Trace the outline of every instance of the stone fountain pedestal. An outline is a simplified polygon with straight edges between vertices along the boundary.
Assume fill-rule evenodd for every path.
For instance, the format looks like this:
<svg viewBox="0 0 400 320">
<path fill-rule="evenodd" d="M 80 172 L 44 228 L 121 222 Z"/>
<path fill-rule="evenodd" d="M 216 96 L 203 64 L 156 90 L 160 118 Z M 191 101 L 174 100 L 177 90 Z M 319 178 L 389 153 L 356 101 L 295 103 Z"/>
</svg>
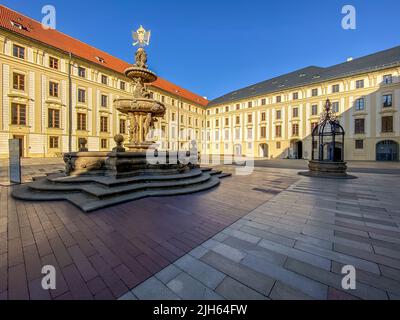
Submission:
<svg viewBox="0 0 400 320">
<path fill-rule="evenodd" d="M 156 145 L 148 136 L 158 118 L 163 117 L 166 111 L 165 105 L 151 98 L 145 85 L 156 80 L 157 76 L 146 67 L 147 55 L 143 48 L 139 48 L 136 54 L 136 64 L 125 71 L 126 76 L 132 80 L 133 88 L 133 97 L 129 99 L 118 99 L 114 101 L 114 107 L 122 113 L 126 114 L 129 120 L 129 141 L 124 144 L 124 138 L 120 135 L 115 136 L 116 147 L 110 152 L 79 152 L 63 154 L 66 165 L 65 173 L 50 175 L 28 184 L 16 187 L 11 194 L 14 198 L 33 201 L 56 200 L 66 200 L 87 212 L 129 201 L 151 196 L 162 196 L 187 194 L 207 190 L 220 184 L 220 179 L 230 175 L 214 170 L 199 167 L 197 148 L 193 147 L 190 152 L 158 152 Z"/>
</svg>

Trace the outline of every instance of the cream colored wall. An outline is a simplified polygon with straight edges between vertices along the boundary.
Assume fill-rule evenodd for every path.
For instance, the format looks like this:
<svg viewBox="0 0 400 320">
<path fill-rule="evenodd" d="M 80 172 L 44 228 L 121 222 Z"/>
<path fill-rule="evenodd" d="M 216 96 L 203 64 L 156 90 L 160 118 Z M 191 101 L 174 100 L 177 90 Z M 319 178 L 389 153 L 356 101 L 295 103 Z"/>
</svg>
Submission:
<svg viewBox="0 0 400 320">
<path fill-rule="evenodd" d="M 17 35 L 0 30 L 0 77 L 1 81 L 0 92 L 0 157 L 8 157 L 8 139 L 16 136 L 24 136 L 24 157 L 54 157 L 68 151 L 69 97 L 68 65 L 69 59 L 68 55 L 53 49 L 25 39 Z M 101 139 L 107 139 L 108 143 L 107 150 L 111 150 L 115 145 L 113 138 L 115 134 L 119 133 L 119 119 L 125 117 L 114 109 L 112 101 L 117 98 L 129 98 L 132 90 L 129 79 L 122 75 L 79 59 L 73 58 L 72 63 L 72 150 L 76 151 L 78 147 L 78 139 L 84 137 L 88 139 L 88 148 L 92 151 L 102 150 L 100 143 Z M 163 124 L 168 128 L 172 112 L 178 113 L 177 102 L 181 101 L 183 105 L 179 112 L 184 115 L 184 126 L 198 132 L 201 141 L 201 129 L 204 119 L 204 108 L 170 93 L 154 87 L 149 87 L 156 99 L 161 100 L 161 96 L 165 96 L 167 111 L 166 117 L 155 125 L 160 130 Z M 26 104 L 27 108 L 27 126 L 17 126 L 11 125 L 10 112 L 12 102 Z M 55 129 L 48 128 L 48 108 L 60 109 L 60 129 Z M 16 71 L 25 75 L 25 91 L 14 90 L 12 86 L 12 74 Z M 77 131 L 77 112 L 87 113 L 87 131 Z M 12 47 L 14 43 L 26 49 L 25 59 L 21 60 L 12 56 Z M 48 93 L 49 80 L 59 83 L 59 98 L 50 97 Z M 109 132 L 105 133 L 100 132 L 100 115 L 109 117 L 108 126 Z M 59 70 L 54 70 L 49 67 L 48 62 L 50 56 L 58 58 L 60 63 Z M 53 149 L 49 148 L 49 136 L 59 136 L 59 149 Z M 78 102 L 78 89 L 86 89 L 86 103 Z M 108 95 L 108 108 L 101 107 L 100 100 L 101 94 Z M 78 66 L 86 68 L 86 78 L 78 77 Z M 108 77 L 109 85 L 102 85 L 101 80 L 102 73 Z M 167 129 L 167 135 L 160 138 L 166 149 L 169 133 Z M 126 91 L 120 90 L 119 84 L 123 80 L 126 84 Z M 183 148 L 187 148 L 188 139 L 183 139 L 179 141 L 184 144 Z M 190 116 L 192 120 L 192 125 L 187 123 Z M 174 98 L 175 106 L 171 105 Z M 198 146 L 201 150 L 201 143 Z"/>
<path fill-rule="evenodd" d="M 303 142 L 303 157 L 309 159 L 311 155 L 311 122 L 318 122 L 327 98 L 334 102 L 339 102 L 339 119 L 346 132 L 345 147 L 345 160 L 376 160 L 376 144 L 383 140 L 394 140 L 400 144 L 400 68 L 396 67 L 352 77 L 348 77 L 275 93 L 250 99 L 236 101 L 226 104 L 209 107 L 207 112 L 206 121 L 210 121 L 211 127 L 206 129 L 211 133 L 211 140 L 206 142 L 208 147 L 206 152 L 214 154 L 233 154 L 234 145 L 240 145 L 244 156 L 262 157 L 260 145 L 268 144 L 268 158 L 285 158 L 293 155 L 292 141 L 298 140 Z M 221 124 L 225 122 L 224 118 L 234 119 L 239 115 L 241 119 L 239 128 L 242 134 L 241 138 L 237 140 L 230 137 L 229 141 L 215 141 L 215 130 L 222 132 Z M 394 133 L 381 133 L 381 115 L 392 115 L 394 119 Z M 359 135 L 354 134 L 354 122 L 355 118 L 365 118 L 365 134 Z M 393 108 L 382 108 L 382 96 L 387 93 L 393 94 Z M 365 110 L 357 113 L 354 106 L 355 99 L 365 97 Z M 393 74 L 393 84 L 383 85 L 382 80 L 385 74 Z M 364 150 L 355 150 L 355 142 L 358 138 L 364 140 Z M 278 124 L 282 125 L 282 138 L 275 137 L 275 128 Z M 291 130 L 294 123 L 299 124 L 299 136 L 293 136 Z M 356 89 L 355 82 L 362 79 L 365 83 L 365 89 Z M 318 105 L 318 116 L 311 116 L 311 105 Z M 292 110 L 295 106 L 299 108 L 299 118 L 292 118 Z M 331 89 L 334 84 L 340 84 L 340 93 L 332 93 Z M 261 138 L 260 133 L 262 125 L 266 127 L 266 138 Z M 282 121 L 275 118 L 276 110 L 282 110 Z M 253 128 L 253 135 L 252 139 L 247 139 L 247 132 L 248 128 Z M 318 87 L 318 96 L 312 98 L 311 90 Z M 293 100 L 291 96 L 295 92 L 299 92 L 299 100 Z M 247 116 L 251 112 L 253 120 L 252 124 L 247 123 Z M 261 112 L 266 112 L 266 122 L 261 122 Z M 282 95 L 282 102 L 277 104 L 276 99 L 278 95 Z M 266 105 L 261 105 L 261 99 L 266 99 Z M 249 100 L 253 103 L 253 108 L 248 108 Z M 277 149 L 276 141 L 281 143 L 281 148 Z M 219 127 L 215 126 L 215 119 L 219 120 Z M 240 104 L 240 110 L 236 110 L 236 104 Z M 228 105 L 229 112 L 224 111 Z M 224 144 L 228 144 L 228 149 L 225 148 Z M 232 133 L 235 127 L 230 127 Z M 216 108 L 220 111 L 217 115 Z"/>
</svg>

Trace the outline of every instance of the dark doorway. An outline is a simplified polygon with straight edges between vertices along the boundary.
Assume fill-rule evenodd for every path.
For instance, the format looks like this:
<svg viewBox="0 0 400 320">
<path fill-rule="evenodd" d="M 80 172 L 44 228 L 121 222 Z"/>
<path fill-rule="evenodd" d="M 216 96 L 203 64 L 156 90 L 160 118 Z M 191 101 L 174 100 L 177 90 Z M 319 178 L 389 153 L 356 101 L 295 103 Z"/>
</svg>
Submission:
<svg viewBox="0 0 400 320">
<path fill-rule="evenodd" d="M 24 157 L 24 136 L 20 136 L 14 135 L 13 139 L 17 139 L 19 140 L 20 150 L 20 156 L 21 158 Z"/>
<path fill-rule="evenodd" d="M 376 160 L 379 161 L 398 161 L 399 159 L 399 146 L 397 142 L 390 140 L 380 141 L 376 146 Z"/>
<path fill-rule="evenodd" d="M 302 141 L 298 141 L 296 144 L 297 152 L 297 159 L 302 159 L 303 157 L 303 145 Z"/>
</svg>

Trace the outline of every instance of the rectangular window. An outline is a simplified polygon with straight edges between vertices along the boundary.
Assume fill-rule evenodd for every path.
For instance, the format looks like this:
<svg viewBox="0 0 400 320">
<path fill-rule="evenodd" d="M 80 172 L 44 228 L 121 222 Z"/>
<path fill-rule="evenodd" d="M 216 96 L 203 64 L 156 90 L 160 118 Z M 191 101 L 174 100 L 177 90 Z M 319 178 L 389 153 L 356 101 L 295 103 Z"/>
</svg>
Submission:
<svg viewBox="0 0 400 320">
<path fill-rule="evenodd" d="M 383 107 L 392 107 L 393 100 L 392 98 L 392 94 L 385 94 L 387 95 L 383 95 Z"/>
<path fill-rule="evenodd" d="M 355 149 L 364 149 L 364 140 L 355 140 Z"/>
<path fill-rule="evenodd" d="M 293 100 L 298 100 L 299 97 L 298 92 L 294 92 L 296 93 L 293 93 Z"/>
<path fill-rule="evenodd" d="M 261 100 L 261 105 L 266 105 L 266 99 L 264 98 L 262 99 Z"/>
<path fill-rule="evenodd" d="M 13 125 L 26 125 L 26 105 L 14 103 L 12 103 L 11 110 L 11 115 L 12 121 L 11 119 Z"/>
<path fill-rule="evenodd" d="M 103 149 L 107 149 L 108 147 L 108 140 L 106 139 L 101 139 L 101 148 Z"/>
<path fill-rule="evenodd" d="M 384 116 L 386 117 L 382 117 L 382 132 L 384 133 L 388 133 L 393 132 L 393 116 Z"/>
<path fill-rule="evenodd" d="M 184 117 L 182 114 L 181 116 L 180 119 L 181 117 L 180 121 L 183 125 L 184 121 Z"/>
<path fill-rule="evenodd" d="M 240 125 L 240 116 L 236 116 L 236 125 Z"/>
<path fill-rule="evenodd" d="M 236 104 L 236 110 L 240 110 L 240 104 Z"/>
<path fill-rule="evenodd" d="M 49 95 L 52 97 L 59 97 L 59 84 L 54 82 L 50 82 L 49 85 Z"/>
<path fill-rule="evenodd" d="M 361 99 L 357 99 L 355 102 L 355 105 L 356 111 L 360 111 L 364 110 L 365 106 L 365 102 L 364 98 L 359 98 Z"/>
<path fill-rule="evenodd" d="M 82 67 L 79 67 L 78 70 L 78 76 L 84 78 L 86 78 L 86 69 Z"/>
<path fill-rule="evenodd" d="M 86 101 L 86 91 L 83 89 L 78 89 L 78 102 L 85 103 Z"/>
<path fill-rule="evenodd" d="M 281 110 L 277 110 L 276 113 L 276 119 L 279 120 L 281 119 Z"/>
<path fill-rule="evenodd" d="M 281 149 L 281 142 L 279 141 L 277 142 L 276 143 L 276 149 Z"/>
<path fill-rule="evenodd" d="M 238 141 L 240 138 L 240 129 L 238 128 L 236 129 L 235 130 L 235 137 Z"/>
<path fill-rule="evenodd" d="M 216 108 L 215 110 L 215 114 L 219 114 L 219 108 Z"/>
<path fill-rule="evenodd" d="M 383 83 L 386 84 L 392 84 L 393 82 L 393 78 L 391 74 L 387 74 L 389 75 L 384 75 L 383 78 Z"/>
<path fill-rule="evenodd" d="M 225 118 L 225 126 L 229 126 L 229 118 Z"/>
<path fill-rule="evenodd" d="M 281 103 L 282 99 L 282 97 L 280 96 L 276 96 L 276 103 Z"/>
<path fill-rule="evenodd" d="M 49 148 L 52 149 L 58 149 L 59 147 L 59 137 L 51 136 L 49 138 Z"/>
<path fill-rule="evenodd" d="M 332 105 L 332 109 L 333 113 L 338 113 L 339 111 L 339 102 L 333 102 Z"/>
<path fill-rule="evenodd" d="M 84 131 L 86 131 L 86 118 L 87 118 L 85 113 L 77 113 L 77 130 Z"/>
<path fill-rule="evenodd" d="M 17 73 L 13 73 L 13 89 L 18 90 L 24 91 L 25 89 L 25 75 Z"/>
<path fill-rule="evenodd" d="M 230 136 L 228 128 L 227 131 L 226 129 L 224 134 L 225 136 L 225 140 L 229 140 Z"/>
<path fill-rule="evenodd" d="M 247 128 L 247 137 L 248 139 L 252 139 L 253 137 L 253 131 L 250 127 L 248 130 Z"/>
<path fill-rule="evenodd" d="M 318 105 L 312 105 L 311 110 L 312 108 L 311 112 L 313 116 L 319 115 L 318 114 Z"/>
<path fill-rule="evenodd" d="M 229 112 L 229 106 L 226 106 L 225 108 L 225 112 Z"/>
<path fill-rule="evenodd" d="M 108 96 L 106 95 L 101 95 L 101 106 L 103 107 L 107 107 L 108 105 Z"/>
<path fill-rule="evenodd" d="M 364 134 L 365 132 L 365 120 L 363 119 L 355 119 L 355 134 Z"/>
<path fill-rule="evenodd" d="M 175 121 L 175 113 L 172 113 L 171 116 L 171 121 Z"/>
<path fill-rule="evenodd" d="M 282 127 L 281 125 L 277 125 L 275 128 L 275 136 L 278 138 L 282 137 Z"/>
<path fill-rule="evenodd" d="M 248 108 L 252 108 L 253 104 L 251 100 L 249 103 L 248 101 Z"/>
<path fill-rule="evenodd" d="M 48 127 L 51 128 L 60 128 L 60 110 L 56 109 L 48 109 Z"/>
<path fill-rule="evenodd" d="M 332 86 L 332 93 L 338 93 L 340 91 L 340 87 L 339 84 L 336 84 Z"/>
<path fill-rule="evenodd" d="M 104 132 L 102 133 L 108 132 L 108 117 L 104 116 L 101 116 L 100 119 L 100 132 Z"/>
<path fill-rule="evenodd" d="M 292 127 L 292 136 L 296 136 L 295 137 L 299 136 L 299 125 L 297 124 L 293 124 Z"/>
<path fill-rule="evenodd" d="M 119 128 L 120 134 L 126 134 L 126 120 L 124 119 L 120 119 L 119 124 Z M 165 127 L 163 127 L 163 132 L 165 131 Z"/>
<path fill-rule="evenodd" d="M 312 89 L 312 97 L 318 96 L 318 89 L 316 88 L 314 89 Z"/>
<path fill-rule="evenodd" d="M 311 125 L 311 131 L 312 133 L 317 126 L 318 126 L 318 122 L 312 122 Z"/>
<path fill-rule="evenodd" d="M 264 112 L 262 113 L 261 114 L 261 121 L 264 121 L 262 122 L 266 121 L 266 113 Z"/>
<path fill-rule="evenodd" d="M 364 80 L 357 80 L 356 83 L 356 89 L 359 89 L 364 88 Z"/>
<path fill-rule="evenodd" d="M 207 124 L 207 128 L 211 127 L 210 126 L 210 121 L 208 119 Z"/>
<path fill-rule="evenodd" d="M 292 109 L 293 118 L 298 118 L 299 114 L 298 112 L 298 108 L 297 107 Z"/>
<path fill-rule="evenodd" d="M 126 83 L 123 81 L 121 81 L 120 84 L 120 90 L 126 90 Z"/>
<path fill-rule="evenodd" d="M 252 114 L 248 114 L 248 123 L 251 124 L 252 122 Z"/>
<path fill-rule="evenodd" d="M 25 48 L 17 45 L 13 45 L 13 56 L 17 58 L 24 59 L 25 59 Z"/>
<path fill-rule="evenodd" d="M 215 126 L 218 127 L 219 125 L 219 121 L 217 118 L 215 121 Z"/>
<path fill-rule="evenodd" d="M 53 57 L 49 57 L 49 67 L 53 69 L 57 69 L 58 71 L 59 65 L 59 61 L 58 59 Z"/>
<path fill-rule="evenodd" d="M 266 138 L 266 127 L 261 127 L 261 134 L 260 132 L 261 138 Z"/>
<path fill-rule="evenodd" d="M 108 77 L 106 75 L 102 75 L 101 78 L 101 82 L 102 84 L 107 85 L 108 83 Z"/>
</svg>

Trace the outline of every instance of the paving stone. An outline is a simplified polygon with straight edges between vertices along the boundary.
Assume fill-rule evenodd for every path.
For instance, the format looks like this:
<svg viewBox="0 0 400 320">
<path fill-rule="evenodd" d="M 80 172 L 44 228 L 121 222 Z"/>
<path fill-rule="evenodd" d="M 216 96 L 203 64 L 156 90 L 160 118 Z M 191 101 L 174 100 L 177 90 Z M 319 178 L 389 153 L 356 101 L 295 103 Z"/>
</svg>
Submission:
<svg viewBox="0 0 400 320">
<path fill-rule="evenodd" d="M 258 245 L 262 247 L 279 253 L 296 259 L 300 260 L 329 271 L 331 268 L 331 260 L 315 255 L 293 248 L 278 244 L 268 240 L 263 239 Z"/>
<path fill-rule="evenodd" d="M 382 275 L 378 275 L 367 272 L 360 270 L 356 270 L 357 281 L 364 283 L 368 285 L 379 289 L 397 294 L 400 294 L 400 281 L 396 281 L 392 279 L 386 277 Z M 336 273 L 341 275 L 341 270 L 344 265 L 333 261 L 332 268 L 332 272 Z"/>
<path fill-rule="evenodd" d="M 295 248 L 329 259 L 347 264 L 352 265 L 363 270 L 375 273 L 380 275 L 380 272 L 377 264 L 372 262 L 367 261 L 359 258 L 333 251 L 320 248 L 320 247 L 315 246 L 301 242 L 296 242 Z"/>
<path fill-rule="evenodd" d="M 177 300 L 180 298 L 172 291 L 159 280 L 153 277 L 147 280 L 132 290 L 132 293 L 137 297 L 142 300 Z"/>
<path fill-rule="evenodd" d="M 393 268 L 383 265 L 379 265 L 379 267 L 383 275 L 387 277 L 395 280 L 400 281 L 400 270 L 398 269 Z"/>
<path fill-rule="evenodd" d="M 185 300 L 203 300 L 207 289 L 204 285 L 189 275 L 187 273 L 183 272 L 173 279 L 167 284 L 168 288 L 171 290 L 181 298 Z"/>
<path fill-rule="evenodd" d="M 137 299 L 131 291 L 128 292 L 118 299 L 119 300 L 137 300 Z"/>
<path fill-rule="evenodd" d="M 286 260 L 286 256 L 282 254 L 266 249 L 258 245 L 241 240 L 237 238 L 229 237 L 231 238 L 226 239 L 224 243 L 230 246 L 240 250 L 243 252 L 251 254 L 262 257 L 266 259 L 270 262 L 279 265 L 283 265 L 284 261 Z"/>
<path fill-rule="evenodd" d="M 226 229 L 222 232 L 230 236 L 235 237 L 242 240 L 252 243 L 256 244 L 257 243 L 261 240 L 261 238 L 245 232 L 237 230 L 233 230 L 228 228 L 229 229 Z"/>
<path fill-rule="evenodd" d="M 232 300 L 265 300 L 266 297 L 235 280 L 230 277 L 226 277 L 222 283 L 217 287 L 216 292 L 227 299 Z"/>
<path fill-rule="evenodd" d="M 266 231 L 265 231 L 255 228 L 248 226 L 243 226 L 240 230 L 256 236 L 260 237 L 264 239 L 269 240 L 288 246 L 293 247 L 295 243 L 295 240 Z"/>
<path fill-rule="evenodd" d="M 226 245 L 222 243 L 219 243 L 219 244 L 212 248 L 211 250 L 219 254 L 224 256 L 229 259 L 236 262 L 240 262 L 245 256 L 246 254 L 241 251 L 234 248 L 230 246 Z"/>
<path fill-rule="evenodd" d="M 219 242 L 223 242 L 228 236 L 228 235 L 223 233 L 219 233 L 212 238 L 212 239 Z"/>
<path fill-rule="evenodd" d="M 198 259 L 199 259 L 204 255 L 210 251 L 202 246 L 199 246 L 189 252 L 190 255 Z"/>
<path fill-rule="evenodd" d="M 156 274 L 155 273 L 155 277 L 161 281 L 165 284 L 172 280 L 174 278 L 183 271 L 175 266 L 175 265 L 172 264 L 162 270 Z"/>
<path fill-rule="evenodd" d="M 297 290 L 279 281 L 278 280 L 275 284 L 269 297 L 273 300 L 312 300 L 314 299 L 307 295 L 304 292 Z"/>
<path fill-rule="evenodd" d="M 265 275 L 240 264 L 234 262 L 228 259 L 223 256 L 213 252 L 210 252 L 201 258 L 202 261 L 212 266 L 218 270 L 228 275 L 232 278 L 253 289 L 264 295 L 268 295 L 273 286 L 275 281 L 271 278 Z"/>
<path fill-rule="evenodd" d="M 262 258 L 251 255 L 249 255 L 240 263 L 250 268 L 266 275 L 272 278 L 280 281 L 299 290 L 300 290 L 314 298 L 319 299 L 326 299 L 327 295 L 327 286 L 321 284 L 311 279 L 307 278 L 276 265 L 270 263 L 266 260 Z"/>
<path fill-rule="evenodd" d="M 329 287 L 328 294 L 328 300 L 342 300 L 340 301 L 347 300 L 360 300 L 360 299 L 344 291 L 335 289 L 336 288 Z"/>
<path fill-rule="evenodd" d="M 396 259 L 400 259 L 400 250 L 397 251 L 395 250 L 384 247 L 378 246 L 379 245 L 374 245 L 374 250 L 376 254 L 385 256 L 390 257 Z"/>
<path fill-rule="evenodd" d="M 329 286 L 335 288 L 339 290 L 343 290 L 341 283 L 344 276 L 339 275 L 313 266 L 294 259 L 289 258 L 285 264 L 285 268 L 286 268 L 295 272 L 316 280 Z M 363 284 L 359 282 L 356 282 L 356 289 L 348 291 L 349 294 L 359 297 L 363 299 L 376 300 L 387 300 L 387 294 L 382 290 Z"/>
<path fill-rule="evenodd" d="M 191 276 L 205 285 L 210 289 L 214 289 L 222 282 L 226 275 L 201 261 L 196 259 L 189 255 L 186 255 L 174 263 L 175 265 L 187 273 Z"/>
</svg>

